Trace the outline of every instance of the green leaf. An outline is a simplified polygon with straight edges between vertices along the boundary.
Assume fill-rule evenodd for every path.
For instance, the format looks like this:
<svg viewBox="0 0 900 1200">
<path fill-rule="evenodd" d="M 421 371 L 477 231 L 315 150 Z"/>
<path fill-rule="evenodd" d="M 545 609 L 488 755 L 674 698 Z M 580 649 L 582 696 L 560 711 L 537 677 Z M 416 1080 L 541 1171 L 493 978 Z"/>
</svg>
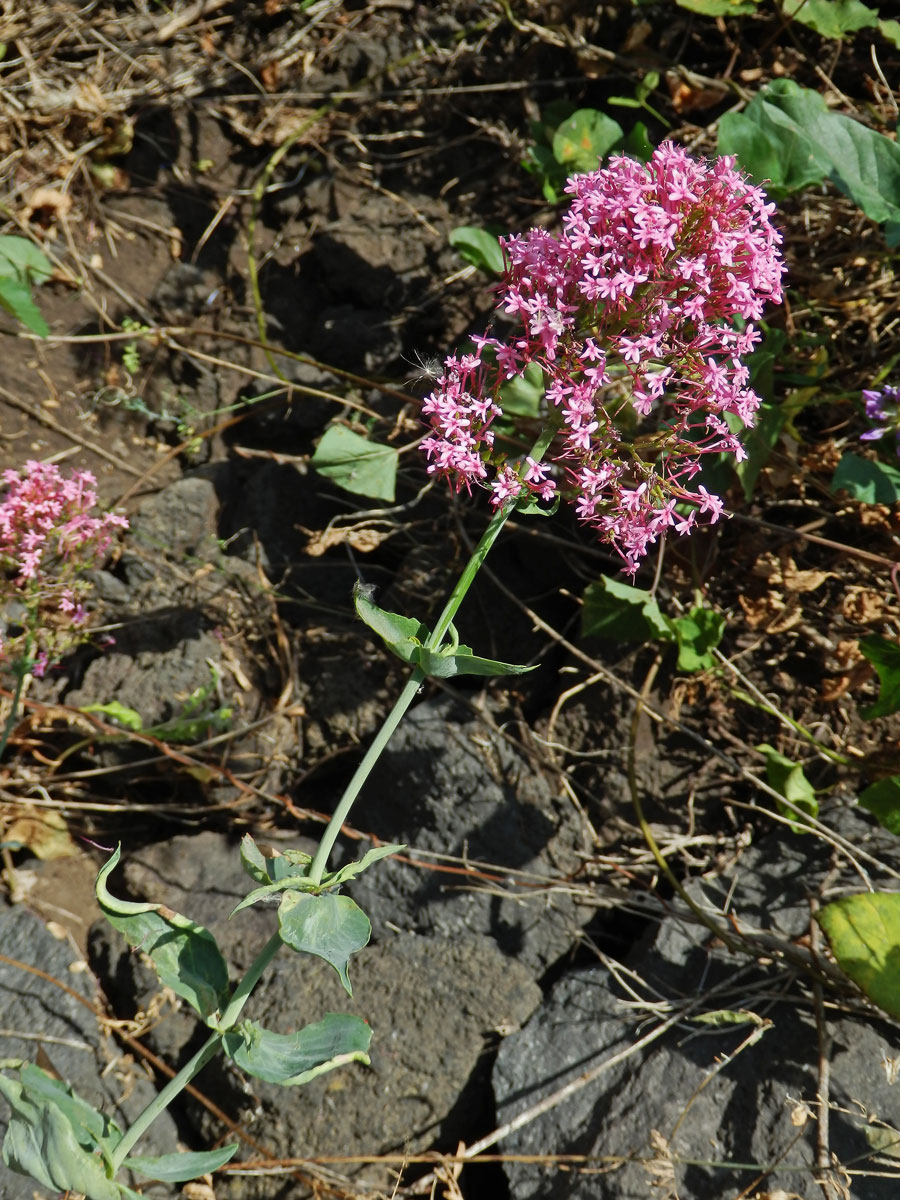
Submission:
<svg viewBox="0 0 900 1200">
<path fill-rule="evenodd" d="M 558 126 L 553 138 L 552 149 L 557 162 L 569 172 L 588 172 L 597 170 L 601 161 L 623 137 L 622 127 L 612 118 L 594 109 L 587 108 L 578 110 Z"/>
<path fill-rule="evenodd" d="M 149 1179 L 168 1182 L 186 1182 L 219 1168 L 231 1159 L 239 1147 L 239 1143 L 234 1143 L 220 1148 L 205 1152 L 186 1152 L 174 1153 L 158 1156 L 134 1156 L 126 1158 L 124 1165 Z"/>
<path fill-rule="evenodd" d="M 310 461 L 319 474 L 332 480 L 347 491 L 372 498 L 394 502 L 398 458 L 398 451 L 392 447 L 371 442 L 364 437 L 341 425 L 334 425 L 325 431 Z"/>
<path fill-rule="evenodd" d="M 842 898 L 825 906 L 818 912 L 817 917 L 839 966 L 875 1004 L 895 1018 L 900 1018 L 900 892 L 868 892 Z"/>
<path fill-rule="evenodd" d="M 900 244 L 900 145 L 846 116 L 832 112 L 818 92 L 801 87 L 789 79 L 779 79 L 768 85 L 748 105 L 742 117 L 755 121 L 780 149 L 805 155 L 873 220 L 886 225 L 885 238 L 890 247 Z M 720 150 L 725 151 L 720 135 Z M 741 163 L 755 175 L 749 165 Z"/>
<path fill-rule="evenodd" d="M 889 19 L 879 19 L 879 31 L 884 38 L 893 44 L 896 48 L 900 49 L 900 21 Z"/>
<path fill-rule="evenodd" d="M 122 704 L 118 701 L 114 700 L 106 703 L 81 706 L 78 710 L 84 713 L 97 713 L 107 717 L 127 730 L 140 733 L 143 729 L 143 720 L 137 711 Z"/>
<path fill-rule="evenodd" d="M 858 0 L 783 0 L 782 17 L 798 21 L 825 37 L 839 39 L 846 33 L 878 25 L 878 12 Z"/>
<path fill-rule="evenodd" d="M 477 227 L 461 226 L 453 229 L 449 236 L 449 242 L 467 262 L 482 270 L 495 275 L 503 275 L 505 268 L 504 255 L 496 234 Z"/>
<path fill-rule="evenodd" d="M 48 337 L 50 329 L 33 300 L 28 284 L 19 279 L 0 275 L 0 306 L 38 336 Z"/>
<path fill-rule="evenodd" d="M 53 265 L 43 251 L 29 239 L 12 235 L 0 236 L 0 275 L 5 276 L 13 275 L 38 284 L 51 278 L 54 270 Z"/>
<path fill-rule="evenodd" d="M 278 1035 L 248 1020 L 225 1035 L 223 1041 L 224 1050 L 243 1070 L 266 1081 L 289 1086 L 305 1084 L 320 1074 L 354 1061 L 369 1065 L 368 1053 L 372 1032 L 367 1023 L 356 1015 L 333 1014 L 292 1034 Z"/>
<path fill-rule="evenodd" d="M 49 1076 L 32 1066 L 29 1075 L 17 1081 L 0 1073 L 0 1091 L 10 1106 L 11 1114 L 2 1148 L 2 1161 L 12 1170 L 31 1177 L 42 1186 L 57 1192 L 69 1190 L 82 1193 L 90 1200 L 121 1200 L 121 1188 L 107 1176 L 104 1160 L 92 1151 L 101 1148 L 86 1126 L 74 1127 L 51 1089 L 36 1084 L 37 1072 L 47 1080 Z M 77 1100 L 64 1084 L 67 1100 Z M 89 1107 L 77 1101 L 78 1111 Z M 90 1110 L 101 1122 L 100 1113 Z"/>
<path fill-rule="evenodd" d="M 431 650 L 423 646 L 418 648 L 413 661 L 428 677 L 445 679 L 460 675 L 493 676 L 519 675 L 535 670 L 536 666 L 513 664 L 475 656 L 470 647 L 459 645 L 452 653 L 444 649 L 436 651 Z"/>
<path fill-rule="evenodd" d="M 892 776 L 880 780 L 866 787 L 859 797 L 859 805 L 872 813 L 883 827 L 895 835 L 900 835 L 900 776 Z"/>
<path fill-rule="evenodd" d="M 718 137 L 718 152 L 723 155 L 736 155 L 739 164 L 757 184 L 764 185 L 771 196 L 779 198 L 822 182 L 828 171 L 817 161 L 812 143 L 802 130 L 794 127 L 784 120 L 778 110 L 764 104 L 759 93 L 742 113 L 725 113 L 719 122 Z"/>
<path fill-rule="evenodd" d="M 582 615 L 582 635 L 603 637 L 618 642 L 636 642 L 659 638 L 670 640 L 675 636 L 668 620 L 664 617 L 651 593 L 610 577 L 604 577 L 584 589 Z"/>
<path fill-rule="evenodd" d="M 874 704 L 861 708 L 860 712 L 864 719 L 870 720 L 889 715 L 900 710 L 900 644 L 878 635 L 871 635 L 861 640 L 858 644 L 863 655 L 874 667 L 881 683 L 878 698 Z"/>
<path fill-rule="evenodd" d="M 354 606 L 360 619 L 382 638 L 389 650 L 404 661 L 410 663 L 414 661 L 416 651 L 430 634 L 428 628 L 414 619 L 383 610 L 372 601 L 374 587 L 356 582 L 353 589 Z"/>
<path fill-rule="evenodd" d="M 366 852 L 362 859 L 346 864 L 336 871 L 323 877 L 323 881 L 330 888 L 342 885 L 356 877 L 375 863 L 391 855 L 401 852 L 407 848 L 405 844 L 387 844 L 371 848 Z"/>
<path fill-rule="evenodd" d="M 863 503 L 892 505 L 900 501 L 900 470 L 887 464 L 862 457 L 847 451 L 842 456 L 831 482 L 831 491 L 846 490 L 852 498 Z"/>
<path fill-rule="evenodd" d="M 725 619 L 721 614 L 699 606 L 694 608 L 685 616 L 672 619 L 670 623 L 675 632 L 678 642 L 678 670 L 693 672 L 712 669 L 717 663 L 712 651 L 720 644 L 725 628 Z"/>
<path fill-rule="evenodd" d="M 622 142 L 622 149 L 628 156 L 645 163 L 650 160 L 654 152 L 655 148 L 649 137 L 647 125 L 641 121 L 637 121 Z"/>
<path fill-rule="evenodd" d="M 537 363 L 532 362 L 527 365 L 522 375 L 516 375 L 500 387 L 500 405 L 504 413 L 533 418 L 539 415 L 545 391 L 544 376 L 543 371 Z"/>
<path fill-rule="evenodd" d="M 760 0 L 677 0 L 678 6 L 701 15 L 715 18 L 728 16 L 747 15 L 754 12 Z"/>
<path fill-rule="evenodd" d="M 123 935 L 131 946 L 138 948 L 150 958 L 161 982 L 187 1001 L 209 1025 L 215 1026 L 215 1017 L 229 998 L 228 969 L 212 934 L 206 929 L 163 905 L 117 900 L 107 889 L 106 880 L 119 861 L 121 847 L 117 847 L 111 858 L 99 872 L 96 884 L 96 896 L 108 922 Z"/>
<path fill-rule="evenodd" d="M 28 1095 L 33 1099 L 42 1098 L 57 1106 L 67 1118 L 80 1144 L 89 1149 L 99 1148 L 107 1157 L 121 1140 L 122 1132 L 114 1122 L 78 1096 L 66 1082 L 54 1078 L 35 1065 L 26 1062 L 20 1070 L 20 1079 Z"/>
<path fill-rule="evenodd" d="M 755 747 L 765 755 L 767 780 L 770 786 L 781 794 L 793 807 L 778 805 L 780 813 L 791 820 L 791 825 L 795 832 L 803 832 L 806 827 L 802 821 L 798 820 L 796 810 L 814 817 L 818 815 L 819 807 L 815 790 L 805 776 L 802 765 L 794 762 L 778 752 L 775 748 L 765 742 Z"/>
<path fill-rule="evenodd" d="M 331 893 L 317 895 L 288 891 L 283 898 L 278 910 L 279 931 L 283 941 L 297 951 L 309 953 L 324 959 L 335 968 L 347 993 L 352 995 L 347 969 L 349 957 L 367 944 L 371 935 L 371 926 L 367 916 L 351 898 Z"/>
<path fill-rule="evenodd" d="M 271 852 L 268 856 L 262 852 L 249 834 L 245 834 L 241 843 L 241 858 L 244 869 L 255 881 L 265 884 L 286 878 L 304 875 L 312 856 L 300 851 L 293 851 L 286 853 Z"/>
</svg>

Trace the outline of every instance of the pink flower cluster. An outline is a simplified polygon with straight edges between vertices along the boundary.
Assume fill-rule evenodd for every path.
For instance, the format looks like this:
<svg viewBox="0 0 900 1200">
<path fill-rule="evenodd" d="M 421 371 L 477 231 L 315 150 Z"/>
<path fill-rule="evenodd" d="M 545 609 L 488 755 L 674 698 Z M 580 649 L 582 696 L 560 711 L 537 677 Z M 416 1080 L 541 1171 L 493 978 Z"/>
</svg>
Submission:
<svg viewBox="0 0 900 1200">
<path fill-rule="evenodd" d="M 115 530 L 129 527 L 126 517 L 114 513 L 94 514 L 97 505 L 96 480 L 89 472 L 76 470 L 66 479 L 55 465 L 32 460 L 27 462 L 22 471 L 6 470 L 1 474 L 7 490 L 0 503 L 0 599 L 15 595 L 24 604 L 26 615 L 19 623 L 26 627 L 21 639 L 35 651 L 36 674 L 45 663 L 51 650 L 58 651 L 71 637 L 60 639 L 60 626 L 80 626 L 86 615 L 81 602 L 88 586 L 80 573 L 102 561 L 110 547 Z M 0 628 L 0 657 L 11 652 L 12 646 L 4 646 Z"/>
<path fill-rule="evenodd" d="M 626 157 L 613 158 L 606 168 L 570 179 L 566 191 L 574 196 L 558 236 L 540 228 L 502 240 L 508 261 L 500 304 L 516 324 L 509 338 L 476 338 L 474 354 L 447 358 L 443 376 L 423 407 L 434 431 L 423 443 L 431 473 L 448 476 L 457 486 L 489 485 L 496 508 L 526 491 L 549 500 L 559 490 L 574 502 L 579 516 L 617 549 L 631 575 L 648 549 L 666 529 L 686 534 L 704 513 L 712 523 L 722 514 L 722 501 L 693 481 L 703 453 L 727 451 L 745 458 L 741 442 L 725 419 L 731 414 L 744 427 L 752 425 L 760 399 L 748 386 L 748 371 L 741 358 L 760 340 L 754 325 L 767 302 L 781 300 L 780 235 L 770 221 L 774 207 L 734 169 L 733 158 L 699 162 L 671 143 L 664 143 L 646 166 Z M 545 463 L 510 464 L 495 448 L 496 424 L 504 417 L 501 387 L 535 363 L 544 375 L 543 419 L 559 428 Z"/>
</svg>

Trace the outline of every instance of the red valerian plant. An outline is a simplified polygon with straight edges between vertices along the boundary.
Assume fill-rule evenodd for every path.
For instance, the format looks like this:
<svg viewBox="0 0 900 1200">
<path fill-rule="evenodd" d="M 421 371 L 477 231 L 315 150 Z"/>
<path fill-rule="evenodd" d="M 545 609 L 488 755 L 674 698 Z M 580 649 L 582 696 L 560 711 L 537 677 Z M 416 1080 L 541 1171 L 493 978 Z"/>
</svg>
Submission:
<svg viewBox="0 0 900 1200">
<path fill-rule="evenodd" d="M 774 206 L 735 169 L 732 157 L 700 162 L 672 143 L 663 143 L 646 166 L 626 157 L 613 158 L 606 168 L 572 178 L 565 190 L 574 197 L 557 236 L 540 227 L 502 240 L 507 264 L 499 305 L 516 323 L 510 336 L 475 338 L 475 353 L 448 358 L 436 390 L 423 403 L 435 432 L 423 441 L 431 473 L 447 476 L 457 487 L 489 486 L 495 509 L 525 490 L 547 501 L 559 493 L 574 502 L 578 516 L 619 552 L 630 575 L 659 535 L 670 528 L 684 535 L 705 515 L 710 524 L 721 516 L 723 502 L 695 480 L 703 453 L 731 452 L 741 461 L 746 452 L 725 418 L 732 413 L 744 427 L 751 426 L 761 398 L 747 386 L 749 373 L 741 358 L 760 340 L 754 325 L 766 303 L 782 299 L 780 235 L 771 222 Z M 535 363 L 544 374 L 544 419 L 559 429 L 544 462 L 529 460 L 517 470 L 497 449 L 494 426 L 503 415 L 501 387 Z M 624 431 L 638 421 L 637 434 L 628 440 Z"/>
<path fill-rule="evenodd" d="M 21 471 L 7 470 L 1 475 L 7 491 L 0 501 L 0 599 L 17 599 L 24 608 L 22 619 L 16 622 L 23 632 L 5 641 L 0 627 L 0 661 L 24 654 L 34 674 L 42 675 L 49 661 L 78 640 L 78 632 L 86 617 L 83 602 L 90 586 L 83 573 L 100 563 L 108 552 L 115 531 L 129 526 L 126 517 L 111 512 L 97 514 L 96 480 L 90 472 L 76 470 L 66 479 L 54 464 L 30 460 Z"/>
</svg>

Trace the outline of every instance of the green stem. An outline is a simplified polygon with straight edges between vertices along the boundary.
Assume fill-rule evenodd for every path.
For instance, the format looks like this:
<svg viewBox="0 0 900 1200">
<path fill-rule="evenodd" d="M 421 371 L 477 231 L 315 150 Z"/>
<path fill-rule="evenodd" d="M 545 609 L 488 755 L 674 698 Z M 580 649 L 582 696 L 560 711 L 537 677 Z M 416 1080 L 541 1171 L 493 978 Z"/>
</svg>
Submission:
<svg viewBox="0 0 900 1200">
<path fill-rule="evenodd" d="M 216 1031 L 147 1106 L 125 1133 L 112 1154 L 112 1164 L 114 1173 L 118 1171 L 130 1151 L 153 1122 L 172 1102 L 202 1069 L 219 1052 L 223 1034 Z M 233 1027 L 253 989 L 281 946 L 282 940 L 279 933 L 275 933 L 259 953 L 236 988 L 222 1017 L 220 1023 L 225 1030 Z"/>
<path fill-rule="evenodd" d="M 321 882 L 330 853 L 358 795 L 397 726 L 418 692 L 427 675 L 420 668 L 416 668 L 345 790 L 326 828 L 309 869 L 309 879 L 316 884 Z M 438 649 L 479 570 L 506 521 L 515 508 L 516 500 L 512 498 L 495 513 L 461 575 L 425 644 L 430 651 Z M 540 435 L 528 457 L 539 463 L 557 433 L 555 425 L 549 425 Z"/>
</svg>

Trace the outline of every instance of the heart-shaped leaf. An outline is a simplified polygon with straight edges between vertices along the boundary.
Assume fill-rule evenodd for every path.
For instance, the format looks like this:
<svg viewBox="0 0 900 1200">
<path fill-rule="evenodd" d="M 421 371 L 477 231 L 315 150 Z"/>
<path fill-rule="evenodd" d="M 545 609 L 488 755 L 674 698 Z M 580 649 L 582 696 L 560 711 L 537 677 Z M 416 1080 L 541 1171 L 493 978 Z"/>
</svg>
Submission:
<svg viewBox="0 0 900 1200">
<path fill-rule="evenodd" d="M 318 473 L 330 479 L 349 492 L 390 502 L 394 501 L 398 458 L 398 452 L 393 447 L 372 442 L 345 426 L 335 425 L 326 430 L 319 442 L 310 461 Z"/>
<path fill-rule="evenodd" d="M 895 1018 L 900 1018 L 900 893 L 869 892 L 841 898 L 823 907 L 817 915 L 839 966 L 875 1004 Z"/>
<path fill-rule="evenodd" d="M 289 890 L 283 897 L 278 912 L 279 930 L 282 940 L 298 952 L 306 952 L 322 958 L 335 968 L 347 993 L 352 994 L 347 968 L 350 955 L 363 948 L 368 942 L 371 935 L 371 925 L 367 916 L 351 898 L 331 893 L 316 895 Z"/>
</svg>

